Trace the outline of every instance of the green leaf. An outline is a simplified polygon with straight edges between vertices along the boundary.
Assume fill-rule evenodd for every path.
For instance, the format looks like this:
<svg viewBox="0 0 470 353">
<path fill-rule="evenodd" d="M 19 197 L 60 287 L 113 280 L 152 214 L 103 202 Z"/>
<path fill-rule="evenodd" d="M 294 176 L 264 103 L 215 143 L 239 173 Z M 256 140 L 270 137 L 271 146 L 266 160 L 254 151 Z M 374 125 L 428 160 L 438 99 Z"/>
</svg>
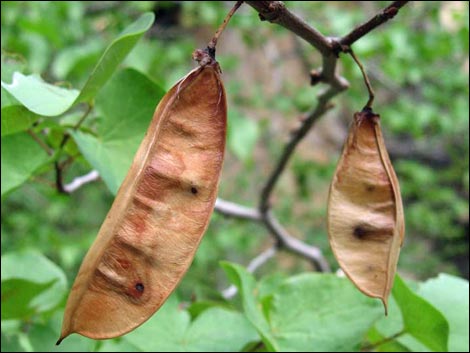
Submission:
<svg viewBox="0 0 470 353">
<path fill-rule="evenodd" d="M 205 300 L 200 300 L 190 304 L 192 305 L 190 305 L 187 309 L 187 310 L 190 314 L 192 319 L 194 320 L 196 318 L 202 313 L 207 310 L 211 308 L 218 307 L 227 308 L 227 305 L 223 303 L 215 301 Z"/>
<path fill-rule="evenodd" d="M 278 272 L 264 277 L 260 280 L 257 286 L 258 293 L 258 297 L 261 298 L 272 295 L 274 293 L 283 285 L 287 278 L 284 274 Z"/>
<path fill-rule="evenodd" d="M 4 282 L 8 280 L 20 280 L 32 282 L 36 284 L 47 284 L 48 288 L 37 294 L 34 299 L 30 302 L 30 306 L 34 307 L 39 312 L 47 311 L 56 307 L 62 300 L 66 292 L 66 277 L 62 270 L 56 265 L 40 253 L 32 250 L 26 250 L 24 251 L 12 252 L 2 255 L 1 262 L 1 272 L 2 288 Z M 21 290 L 28 290 L 32 288 L 21 287 Z"/>
<path fill-rule="evenodd" d="M 26 319 L 30 316 L 38 311 L 35 305 L 32 304 L 33 299 L 42 292 L 50 287 L 55 281 L 51 281 L 47 283 L 37 283 L 21 279 L 15 279 L 3 280 L 2 278 L 1 293 L 1 301 L 2 305 L 1 316 L 1 320 L 16 319 Z"/>
<path fill-rule="evenodd" d="M 328 274 L 307 273 L 292 277 L 274 294 L 269 314 L 271 331 L 281 351 L 318 351 L 322 352 L 335 351 L 352 351 L 357 350 L 366 333 L 375 321 L 384 314 L 380 303 L 361 294 L 347 279 Z"/>
<path fill-rule="evenodd" d="M 173 352 L 184 351 L 181 340 L 183 334 L 188 328 L 190 324 L 190 316 L 188 312 L 179 308 L 176 296 L 172 295 L 158 311 L 149 320 L 136 330 L 123 337 L 124 339 L 143 351 L 150 351 Z"/>
<path fill-rule="evenodd" d="M 6 90 L 25 106 L 29 110 L 37 114 L 45 116 L 56 116 L 62 114 L 75 104 L 81 102 L 91 102 L 100 89 L 108 80 L 120 64 L 153 22 L 154 18 L 154 13 L 145 13 L 137 20 L 126 28 L 106 49 L 90 75 L 81 92 L 76 90 L 62 88 L 46 83 L 38 75 L 32 75 L 26 76 L 18 72 L 13 73 L 13 80 L 11 84 L 1 82 L 2 87 Z"/>
<path fill-rule="evenodd" d="M 47 83 L 38 75 L 24 75 L 16 71 L 13 75 L 13 79 L 11 84 L 7 84 L 2 81 L 1 85 L 30 111 L 37 114 L 47 116 L 56 116 L 61 114 L 71 107 L 74 102 L 79 95 L 79 91 L 72 89 L 66 89 Z"/>
<path fill-rule="evenodd" d="M 23 106 L 19 105 L 12 105 L 1 108 L 1 136 L 3 136 L 15 133 L 26 130 L 32 126 L 32 124 L 40 118 L 40 116 L 30 111 Z"/>
<path fill-rule="evenodd" d="M 404 328 L 404 324 L 401 310 L 393 296 L 390 296 L 388 304 L 388 316 L 384 316 L 376 323 L 375 328 L 379 334 L 381 334 L 384 339 L 386 338 L 387 342 L 378 346 L 377 351 L 403 351 L 426 352 L 431 351 L 427 347 L 414 337 L 409 334 Z M 399 347 L 404 347 L 407 349 L 400 350 Z M 390 340 L 391 337 L 397 337 L 394 339 Z"/>
<path fill-rule="evenodd" d="M 62 79 L 66 78 L 73 71 L 75 67 L 80 66 L 80 63 L 87 62 L 91 59 L 94 59 L 89 69 L 91 70 L 98 59 L 104 46 L 101 39 L 97 38 L 92 38 L 88 41 L 77 45 L 67 47 L 60 51 L 54 61 L 51 67 L 51 70 L 55 77 Z"/>
<path fill-rule="evenodd" d="M 95 67 L 93 71 L 78 97 L 77 102 L 89 101 L 93 99 L 103 85 L 106 83 L 118 66 L 132 49 L 137 42 L 150 27 L 154 21 L 155 15 L 151 12 L 146 12 L 134 22 L 127 27 L 123 31 L 107 48 Z"/>
<path fill-rule="evenodd" d="M 288 279 L 280 286 L 277 279 L 268 285 L 272 281 L 267 281 L 261 286 L 266 288 L 262 291 L 272 298 L 266 312 L 268 319 L 264 316 L 261 307 L 256 298 L 258 294 L 253 276 L 240 266 L 228 263 L 221 264 L 230 280 L 238 287 L 242 298 L 245 314 L 257 329 L 269 350 L 284 351 L 339 351 L 356 350 L 374 321 L 382 315 L 382 308 L 379 302 L 364 296 L 359 292 L 345 279 L 331 275 L 311 274 L 305 274 Z"/>
<path fill-rule="evenodd" d="M 421 285 L 418 292 L 421 296 L 430 302 L 434 306 L 441 311 L 446 318 L 449 324 L 449 351 L 454 352 L 469 352 L 469 283 L 467 280 L 446 274 L 440 274 L 437 278 L 430 279 Z"/>
<path fill-rule="evenodd" d="M 260 130 L 256 121 L 254 121 L 241 116 L 231 110 L 229 113 L 229 121 L 227 139 L 228 146 L 233 153 L 242 161 L 246 163 L 252 160 L 254 148 L 260 134 Z"/>
<path fill-rule="evenodd" d="M 411 335 L 433 351 L 443 352 L 447 351 L 447 347 L 449 332 L 449 325 L 447 321 L 440 311 L 439 311 L 427 301 L 418 295 L 412 292 L 401 278 L 397 274 L 392 292 L 395 299 L 402 313 L 405 331 Z"/>
<path fill-rule="evenodd" d="M 187 351 L 214 352 L 234 352 L 239 351 L 248 343 L 259 339 L 257 332 L 243 314 L 227 309 L 214 307 L 207 310 L 199 315 L 189 328 L 184 337 L 184 341 L 187 342 Z"/>
<path fill-rule="evenodd" d="M 10 94 L 7 90 L 2 87 L 0 87 L 1 91 L 1 107 L 3 111 L 3 108 L 14 105 L 20 105 L 20 103 L 16 100 L 14 96 Z M 3 112 L 2 114 L 2 120 L 3 118 Z"/>
<path fill-rule="evenodd" d="M 239 351 L 249 342 L 259 339 L 254 329 L 242 314 L 226 309 L 214 307 L 206 310 L 198 316 L 191 324 L 188 312 L 179 308 L 176 298 L 172 296 L 165 304 L 150 320 L 137 330 L 124 337 L 124 339 L 143 351 L 171 351 L 176 352 L 181 351 L 194 352 L 198 351 L 205 352 Z"/>
<path fill-rule="evenodd" d="M 242 298 L 243 307 L 245 315 L 257 330 L 268 350 L 275 351 L 279 351 L 280 349 L 271 332 L 268 321 L 263 314 L 261 304 L 256 301 L 256 283 L 254 277 L 249 273 L 242 266 L 226 262 L 221 262 L 222 267 L 230 281 L 237 287 Z"/>
<path fill-rule="evenodd" d="M 132 69 L 127 69 L 117 73 L 96 98 L 96 108 L 103 117 L 98 128 L 97 137 L 78 131 L 71 132 L 80 150 L 93 167 L 98 170 L 101 176 L 112 193 L 116 193 L 126 174 L 137 150 L 151 121 L 156 105 L 165 92 L 161 88 L 142 74 Z"/>
<path fill-rule="evenodd" d="M 2 198 L 9 192 L 23 184 L 33 175 L 35 171 L 48 161 L 49 157 L 45 151 L 26 133 L 23 132 L 2 137 L 1 142 L 1 192 Z"/>
</svg>

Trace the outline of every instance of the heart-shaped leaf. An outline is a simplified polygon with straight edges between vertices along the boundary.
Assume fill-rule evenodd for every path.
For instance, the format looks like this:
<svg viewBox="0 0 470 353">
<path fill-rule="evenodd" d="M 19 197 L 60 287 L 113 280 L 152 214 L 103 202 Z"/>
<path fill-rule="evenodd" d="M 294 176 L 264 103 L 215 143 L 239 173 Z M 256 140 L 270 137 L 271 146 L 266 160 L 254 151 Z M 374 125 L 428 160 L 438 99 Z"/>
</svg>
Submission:
<svg viewBox="0 0 470 353">
<path fill-rule="evenodd" d="M 259 290 L 252 275 L 240 266 L 224 262 L 222 266 L 230 280 L 238 287 L 241 295 L 245 314 L 257 329 L 268 349 L 278 351 L 348 351 L 357 350 L 366 333 L 372 325 L 383 313 L 380 303 L 359 293 L 346 279 L 327 274 L 304 274 L 289 278 L 281 285 L 277 279 L 266 289 L 266 282 L 262 281 L 263 292 L 269 297 L 269 301 L 263 300 L 264 312 L 259 301 Z"/>
</svg>

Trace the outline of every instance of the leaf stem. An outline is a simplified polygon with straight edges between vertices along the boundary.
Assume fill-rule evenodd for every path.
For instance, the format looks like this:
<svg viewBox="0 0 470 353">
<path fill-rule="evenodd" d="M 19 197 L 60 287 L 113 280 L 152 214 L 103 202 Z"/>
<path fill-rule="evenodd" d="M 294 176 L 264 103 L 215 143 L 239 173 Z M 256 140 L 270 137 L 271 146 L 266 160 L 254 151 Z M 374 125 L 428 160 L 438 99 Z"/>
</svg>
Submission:
<svg viewBox="0 0 470 353">
<path fill-rule="evenodd" d="M 53 150 L 30 128 L 27 131 L 27 132 L 38 144 L 42 149 L 44 149 L 49 156 L 53 155 Z"/>
<path fill-rule="evenodd" d="M 68 193 L 64 187 L 63 178 L 63 172 L 66 165 L 58 162 L 60 158 L 64 147 L 70 138 L 70 134 L 65 133 L 62 139 L 58 149 L 57 156 L 56 160 L 54 164 L 56 173 L 56 186 L 59 193 L 67 194 Z M 81 125 L 88 116 L 93 108 L 93 104 L 88 104 L 87 109 L 83 115 L 77 123 L 72 127 L 75 132 Z"/>
</svg>

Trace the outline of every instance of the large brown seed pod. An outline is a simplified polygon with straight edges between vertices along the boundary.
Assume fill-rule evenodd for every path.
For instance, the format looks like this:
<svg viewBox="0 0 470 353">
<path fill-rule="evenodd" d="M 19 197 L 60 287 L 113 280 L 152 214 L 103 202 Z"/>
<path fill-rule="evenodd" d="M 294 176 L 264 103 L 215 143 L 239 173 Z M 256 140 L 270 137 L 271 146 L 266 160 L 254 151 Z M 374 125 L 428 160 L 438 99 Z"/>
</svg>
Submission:
<svg viewBox="0 0 470 353">
<path fill-rule="evenodd" d="M 175 288 L 191 264 L 196 250 L 208 225 L 215 203 L 225 146 L 227 108 L 225 91 L 221 80 L 219 67 L 215 60 L 206 60 L 203 66 L 196 68 L 171 88 L 158 105 L 148 130 L 138 150 L 131 167 L 97 236 L 82 264 L 67 301 L 60 341 L 71 333 L 77 333 L 95 339 L 111 338 L 125 334 L 143 323 L 160 307 Z"/>
<path fill-rule="evenodd" d="M 329 240 L 334 254 L 344 272 L 361 291 L 369 296 L 381 299 L 387 311 L 387 302 L 393 283 L 400 250 L 404 237 L 404 215 L 398 180 L 389 158 L 380 128 L 379 116 L 368 110 L 356 113 L 331 184 L 328 203 L 328 228 Z"/>
</svg>

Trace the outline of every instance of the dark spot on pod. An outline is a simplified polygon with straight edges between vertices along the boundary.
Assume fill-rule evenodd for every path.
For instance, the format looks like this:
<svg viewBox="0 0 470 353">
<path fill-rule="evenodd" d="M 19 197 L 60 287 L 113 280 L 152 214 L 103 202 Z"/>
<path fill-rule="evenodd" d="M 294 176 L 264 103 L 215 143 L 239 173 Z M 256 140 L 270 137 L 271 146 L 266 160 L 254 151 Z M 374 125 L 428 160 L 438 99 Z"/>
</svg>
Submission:
<svg viewBox="0 0 470 353">
<path fill-rule="evenodd" d="M 135 287 L 136 290 L 141 293 L 144 291 L 144 286 L 143 284 L 139 282 L 139 283 L 136 284 Z"/>
<path fill-rule="evenodd" d="M 366 185 L 365 189 L 367 190 L 365 191 L 371 192 L 375 190 L 375 186 L 373 185 Z"/>
<path fill-rule="evenodd" d="M 363 226 L 359 225 L 354 228 L 353 233 L 354 236 L 359 239 L 362 239 L 367 236 L 368 232 Z"/>
<path fill-rule="evenodd" d="M 372 227 L 366 224 L 361 224 L 354 227 L 352 232 L 353 236 L 360 240 L 377 241 L 383 241 L 387 238 L 393 235 L 393 229 L 388 227 L 378 228 Z"/>
<path fill-rule="evenodd" d="M 197 195 L 198 191 L 195 187 L 191 187 L 191 193 L 195 195 L 196 193 Z"/>
</svg>

